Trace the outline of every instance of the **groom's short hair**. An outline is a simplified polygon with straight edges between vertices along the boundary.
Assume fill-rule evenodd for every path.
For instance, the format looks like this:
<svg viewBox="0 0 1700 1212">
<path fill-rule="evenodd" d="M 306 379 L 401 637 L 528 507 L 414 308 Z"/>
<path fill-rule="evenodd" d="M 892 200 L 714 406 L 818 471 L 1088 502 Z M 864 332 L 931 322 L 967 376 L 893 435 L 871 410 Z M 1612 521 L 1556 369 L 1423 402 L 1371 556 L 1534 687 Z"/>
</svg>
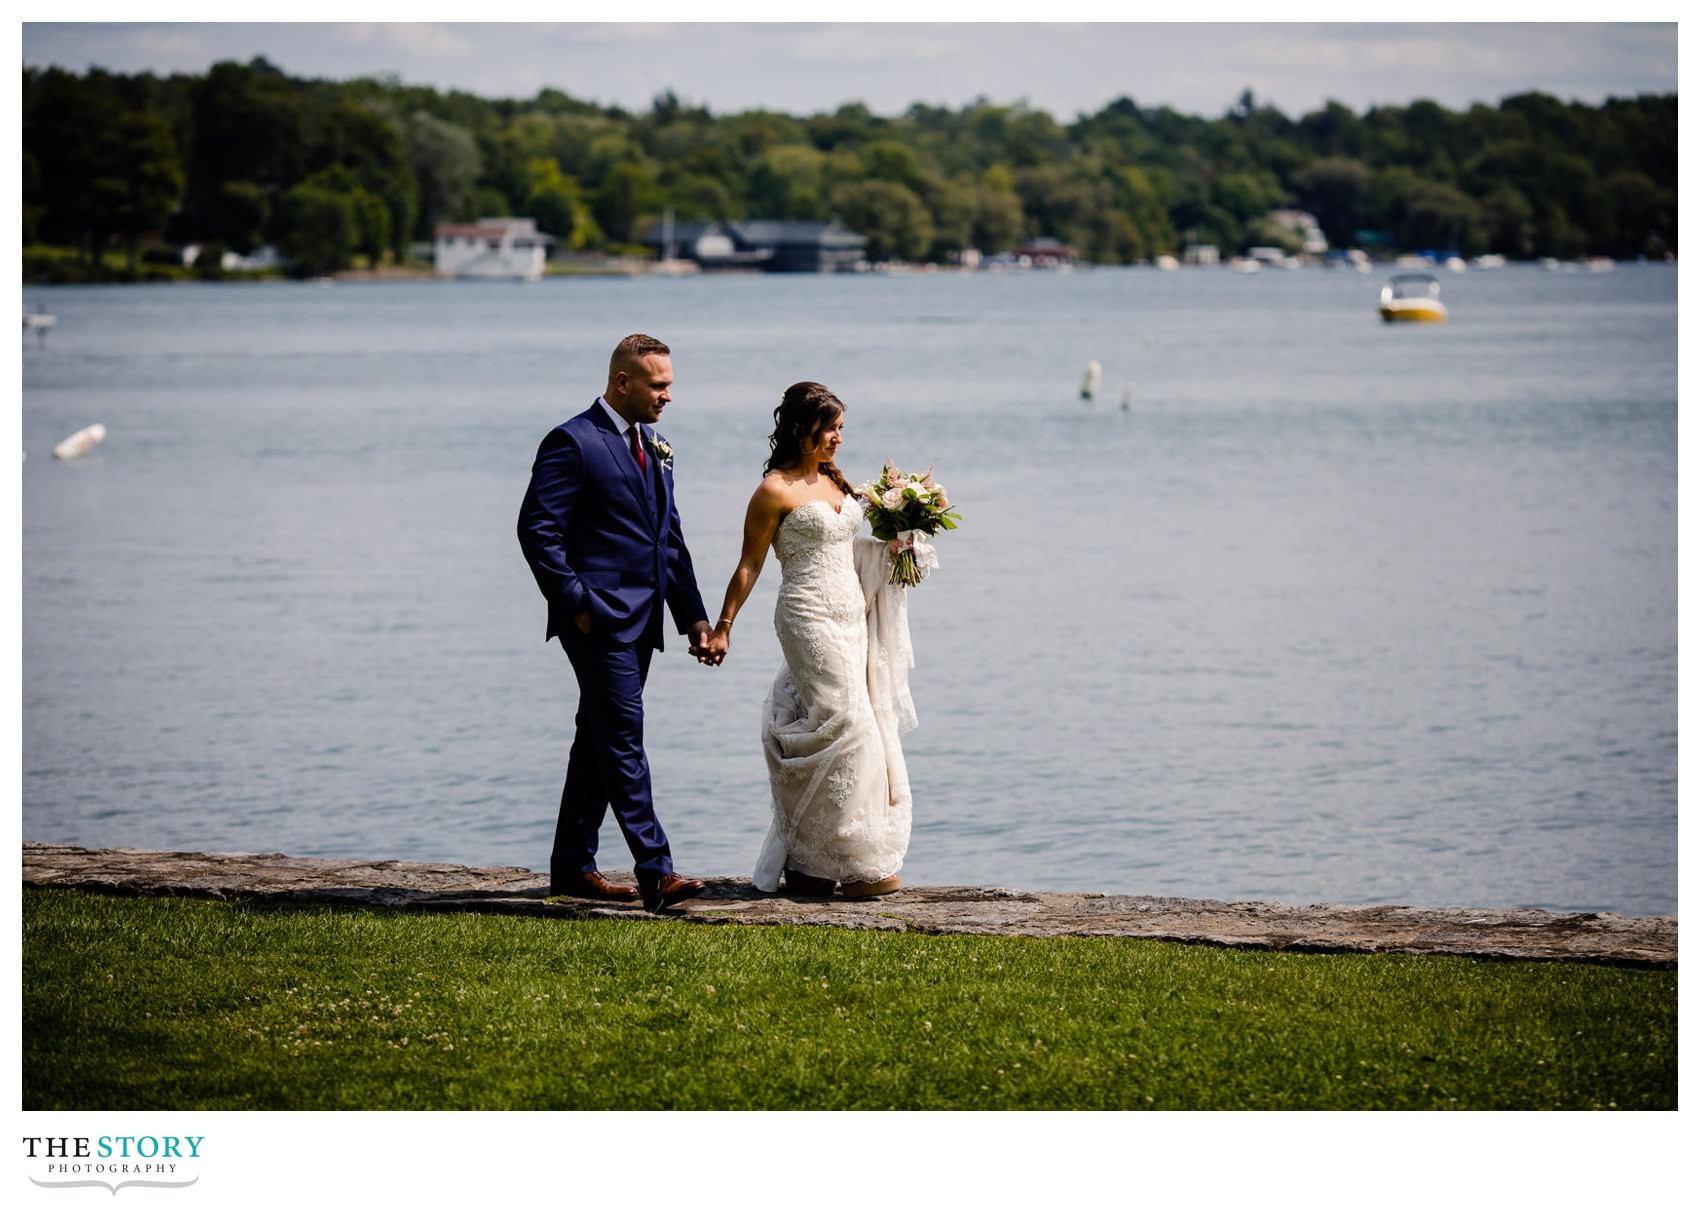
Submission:
<svg viewBox="0 0 1700 1212">
<path fill-rule="evenodd" d="M 611 378 L 623 367 L 634 366 L 644 358 L 653 355 L 670 356 L 670 349 L 665 343 L 653 337 L 640 333 L 627 336 L 617 344 L 611 356 L 609 372 Z"/>
</svg>

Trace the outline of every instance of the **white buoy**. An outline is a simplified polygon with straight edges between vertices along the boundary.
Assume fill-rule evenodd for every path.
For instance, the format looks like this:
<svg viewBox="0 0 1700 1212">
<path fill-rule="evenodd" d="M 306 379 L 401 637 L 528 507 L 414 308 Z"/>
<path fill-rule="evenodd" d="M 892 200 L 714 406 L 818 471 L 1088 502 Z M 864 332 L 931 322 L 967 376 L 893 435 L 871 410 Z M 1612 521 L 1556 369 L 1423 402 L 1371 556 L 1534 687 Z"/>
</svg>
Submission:
<svg viewBox="0 0 1700 1212">
<path fill-rule="evenodd" d="M 1130 411 L 1132 405 L 1135 393 L 1135 384 L 1129 381 L 1124 388 L 1120 406 L 1123 411 Z"/>
<path fill-rule="evenodd" d="M 107 432 L 104 424 L 96 423 L 84 428 L 69 436 L 54 447 L 53 454 L 56 459 L 68 460 L 80 457 L 104 440 Z"/>
<path fill-rule="evenodd" d="M 1094 398 L 1100 383 L 1102 374 L 1101 364 L 1095 359 L 1088 361 L 1080 389 L 1081 399 L 1090 400 Z"/>
</svg>

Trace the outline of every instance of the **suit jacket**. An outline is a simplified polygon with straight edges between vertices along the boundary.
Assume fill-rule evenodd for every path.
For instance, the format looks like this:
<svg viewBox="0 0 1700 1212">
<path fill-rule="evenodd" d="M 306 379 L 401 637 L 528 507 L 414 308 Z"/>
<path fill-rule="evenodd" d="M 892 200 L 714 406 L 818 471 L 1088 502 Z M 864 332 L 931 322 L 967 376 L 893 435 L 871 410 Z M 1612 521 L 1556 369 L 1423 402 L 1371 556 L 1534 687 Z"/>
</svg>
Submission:
<svg viewBox="0 0 1700 1212">
<path fill-rule="evenodd" d="M 548 607 L 546 639 L 564 634 L 580 611 L 589 608 L 592 634 L 621 643 L 646 642 L 663 649 L 660 603 L 665 601 L 681 634 L 706 615 L 674 500 L 671 462 L 654 449 L 655 433 L 640 424 L 648 470 L 640 472 L 626 437 L 599 404 L 556 427 L 541 441 L 518 518 L 518 539 Z"/>
</svg>

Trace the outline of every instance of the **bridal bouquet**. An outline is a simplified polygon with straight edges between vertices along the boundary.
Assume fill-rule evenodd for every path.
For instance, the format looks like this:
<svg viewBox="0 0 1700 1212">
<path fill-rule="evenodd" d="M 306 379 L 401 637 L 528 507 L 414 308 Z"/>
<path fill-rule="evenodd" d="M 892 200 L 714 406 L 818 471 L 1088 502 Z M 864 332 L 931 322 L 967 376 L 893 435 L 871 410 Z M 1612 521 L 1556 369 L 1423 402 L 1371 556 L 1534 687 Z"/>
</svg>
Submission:
<svg viewBox="0 0 1700 1212">
<path fill-rule="evenodd" d="M 917 531 L 930 536 L 942 530 L 954 530 L 961 515 L 951 510 L 945 488 L 934 481 L 931 473 L 904 473 L 888 460 L 880 476 L 859 486 L 855 494 L 866 503 L 866 511 L 874 537 L 888 541 L 897 539 L 902 532 Z M 918 584 L 920 577 L 913 550 L 905 545 L 895 556 L 889 579 L 890 583 L 911 586 Z"/>
</svg>

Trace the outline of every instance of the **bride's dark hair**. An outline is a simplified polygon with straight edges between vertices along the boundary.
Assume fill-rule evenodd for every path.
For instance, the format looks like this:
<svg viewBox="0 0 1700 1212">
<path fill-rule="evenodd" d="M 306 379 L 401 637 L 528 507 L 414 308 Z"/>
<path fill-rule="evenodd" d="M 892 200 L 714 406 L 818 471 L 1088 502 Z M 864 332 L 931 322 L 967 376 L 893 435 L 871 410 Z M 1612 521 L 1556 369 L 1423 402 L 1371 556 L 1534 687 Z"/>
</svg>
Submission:
<svg viewBox="0 0 1700 1212">
<path fill-rule="evenodd" d="M 805 439 L 816 437 L 837 421 L 845 412 L 844 406 L 832 392 L 820 383 L 804 380 L 788 387 L 774 413 L 775 428 L 770 436 L 770 456 L 764 467 L 764 474 L 777 469 L 788 469 L 801 464 Z M 847 495 L 853 495 L 853 489 L 833 462 L 822 462 L 819 469 Z"/>
</svg>

